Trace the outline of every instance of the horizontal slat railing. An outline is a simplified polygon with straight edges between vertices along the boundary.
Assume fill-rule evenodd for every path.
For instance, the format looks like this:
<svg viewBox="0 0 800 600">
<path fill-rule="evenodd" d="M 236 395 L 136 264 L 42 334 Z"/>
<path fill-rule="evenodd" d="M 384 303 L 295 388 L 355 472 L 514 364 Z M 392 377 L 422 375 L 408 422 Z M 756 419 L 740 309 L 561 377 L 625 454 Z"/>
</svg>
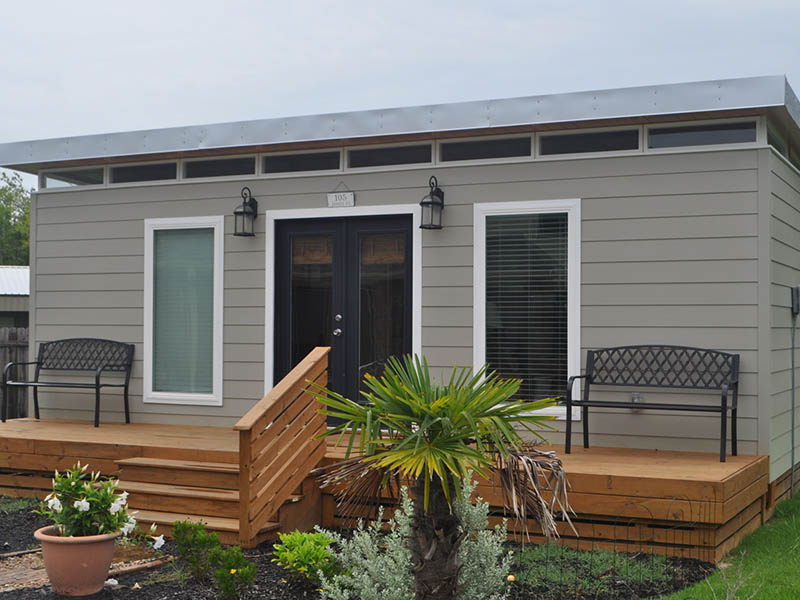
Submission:
<svg viewBox="0 0 800 600">
<path fill-rule="evenodd" d="M 327 385 L 328 347 L 316 347 L 248 412 L 233 426 L 239 433 L 239 538 L 242 546 L 252 546 L 259 532 L 322 459 L 326 450 L 326 441 L 315 437 L 325 431 L 326 421 L 317 411 L 322 407 L 311 393 L 309 380 L 321 386 Z"/>
</svg>

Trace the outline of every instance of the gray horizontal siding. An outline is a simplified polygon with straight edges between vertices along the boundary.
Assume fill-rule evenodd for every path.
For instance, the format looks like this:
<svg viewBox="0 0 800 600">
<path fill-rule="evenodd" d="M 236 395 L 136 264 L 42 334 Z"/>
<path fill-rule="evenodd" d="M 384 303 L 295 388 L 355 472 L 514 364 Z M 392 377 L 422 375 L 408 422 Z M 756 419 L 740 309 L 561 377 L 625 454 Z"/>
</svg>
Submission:
<svg viewBox="0 0 800 600">
<path fill-rule="evenodd" d="M 770 241 L 770 369 L 771 373 L 770 438 L 771 476 L 776 477 L 787 471 L 791 465 L 791 338 L 790 287 L 800 284 L 800 174 L 774 154 L 770 152 Z M 800 412 L 796 417 L 795 443 L 800 445 Z M 795 374 L 795 384 L 800 386 L 800 365 Z M 800 460 L 800 448 L 796 448 L 795 461 Z"/>
<path fill-rule="evenodd" d="M 757 258 L 757 161 L 753 150 L 598 158 L 499 165 L 451 167 L 436 173 L 447 194 L 443 231 L 423 232 L 422 281 L 423 352 L 436 371 L 473 363 L 473 205 L 477 202 L 582 198 L 582 348 L 633 343 L 671 343 L 715 347 L 743 354 L 741 429 L 744 449 L 755 446 Z M 238 182 L 220 182 L 71 191 L 37 196 L 34 237 L 38 240 L 35 269 L 37 341 L 77 335 L 95 335 L 132 341 L 138 345 L 132 384 L 135 421 L 231 423 L 261 396 L 263 390 L 265 249 L 264 219 L 256 220 L 257 237 L 246 241 L 232 236 L 231 212 L 238 196 Z M 141 404 L 141 360 L 143 289 L 143 220 L 147 218 L 225 214 L 224 406 L 220 408 Z M 324 207 L 325 195 L 342 181 L 355 192 L 357 205 L 417 203 L 424 193 L 431 169 L 248 181 L 262 209 Z M 593 441 L 610 445 L 714 450 L 717 427 L 708 416 L 613 411 L 593 421 Z M 87 416 L 92 404 L 80 395 L 53 396 L 53 415 L 71 414 L 59 406 L 74 402 L 75 415 Z M 108 414 L 119 417 L 118 409 L 110 405 Z"/>
</svg>

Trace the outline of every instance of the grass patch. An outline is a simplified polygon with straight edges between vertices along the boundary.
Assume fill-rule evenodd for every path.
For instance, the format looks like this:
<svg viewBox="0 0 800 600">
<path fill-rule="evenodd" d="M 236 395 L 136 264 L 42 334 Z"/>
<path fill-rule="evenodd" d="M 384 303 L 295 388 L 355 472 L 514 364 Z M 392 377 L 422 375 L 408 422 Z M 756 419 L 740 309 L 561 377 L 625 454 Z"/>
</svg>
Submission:
<svg viewBox="0 0 800 600">
<path fill-rule="evenodd" d="M 743 600 L 766 598 L 772 600 L 795 600 L 800 597 L 800 495 L 778 504 L 774 517 L 765 525 L 745 538 L 743 542 L 725 561 L 726 566 L 704 581 L 665 598 L 665 600 Z"/>
<path fill-rule="evenodd" d="M 546 598 L 574 597 L 578 598 L 615 597 L 622 590 L 647 589 L 656 592 L 670 589 L 670 583 L 673 579 L 673 569 L 665 557 L 657 555 L 643 555 L 633 556 L 600 550 L 590 551 L 580 551 L 552 544 L 528 546 L 516 555 L 517 570 L 515 574 L 517 581 L 530 587 L 539 597 Z"/>
<path fill-rule="evenodd" d="M 38 507 L 39 501 L 34 498 L 16 498 L 5 496 L 0 496 L 0 511 L 7 512 L 14 512 L 20 510 L 32 509 Z"/>
<path fill-rule="evenodd" d="M 142 584 L 144 586 L 175 582 L 185 585 L 190 579 L 190 574 L 186 569 L 171 562 L 171 569 L 164 571 L 157 571 L 151 574 Z"/>
</svg>

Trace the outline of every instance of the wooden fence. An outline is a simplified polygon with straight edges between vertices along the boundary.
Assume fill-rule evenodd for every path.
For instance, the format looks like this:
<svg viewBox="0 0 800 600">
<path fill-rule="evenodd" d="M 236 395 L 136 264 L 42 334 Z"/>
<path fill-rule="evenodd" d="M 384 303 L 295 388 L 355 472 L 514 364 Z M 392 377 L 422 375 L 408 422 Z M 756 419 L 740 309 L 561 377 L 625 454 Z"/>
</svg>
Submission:
<svg viewBox="0 0 800 600">
<path fill-rule="evenodd" d="M 28 360 L 28 328 L 19 328 L 7 327 L 0 329 L 0 369 L 4 368 L 8 362 L 24 362 Z M 27 417 L 27 388 L 16 388 L 9 390 L 8 418 Z M 19 374 L 13 377 L 21 377 L 23 367 L 19 367 Z M 1 384 L 0 386 L 0 396 L 3 392 Z"/>
</svg>

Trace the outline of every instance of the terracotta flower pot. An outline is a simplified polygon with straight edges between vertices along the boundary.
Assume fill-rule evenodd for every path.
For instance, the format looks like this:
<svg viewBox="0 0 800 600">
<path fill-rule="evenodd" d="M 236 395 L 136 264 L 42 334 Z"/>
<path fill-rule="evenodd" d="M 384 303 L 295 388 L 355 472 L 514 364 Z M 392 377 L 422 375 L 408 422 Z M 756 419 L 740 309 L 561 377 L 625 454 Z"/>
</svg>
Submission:
<svg viewBox="0 0 800 600">
<path fill-rule="evenodd" d="M 115 540 L 120 534 L 119 532 L 92 536 L 66 537 L 59 536 L 55 527 L 51 526 L 35 530 L 34 537 L 41 542 L 45 568 L 54 593 L 69 596 L 84 596 L 99 592 L 104 586 L 114 552 Z"/>
</svg>

